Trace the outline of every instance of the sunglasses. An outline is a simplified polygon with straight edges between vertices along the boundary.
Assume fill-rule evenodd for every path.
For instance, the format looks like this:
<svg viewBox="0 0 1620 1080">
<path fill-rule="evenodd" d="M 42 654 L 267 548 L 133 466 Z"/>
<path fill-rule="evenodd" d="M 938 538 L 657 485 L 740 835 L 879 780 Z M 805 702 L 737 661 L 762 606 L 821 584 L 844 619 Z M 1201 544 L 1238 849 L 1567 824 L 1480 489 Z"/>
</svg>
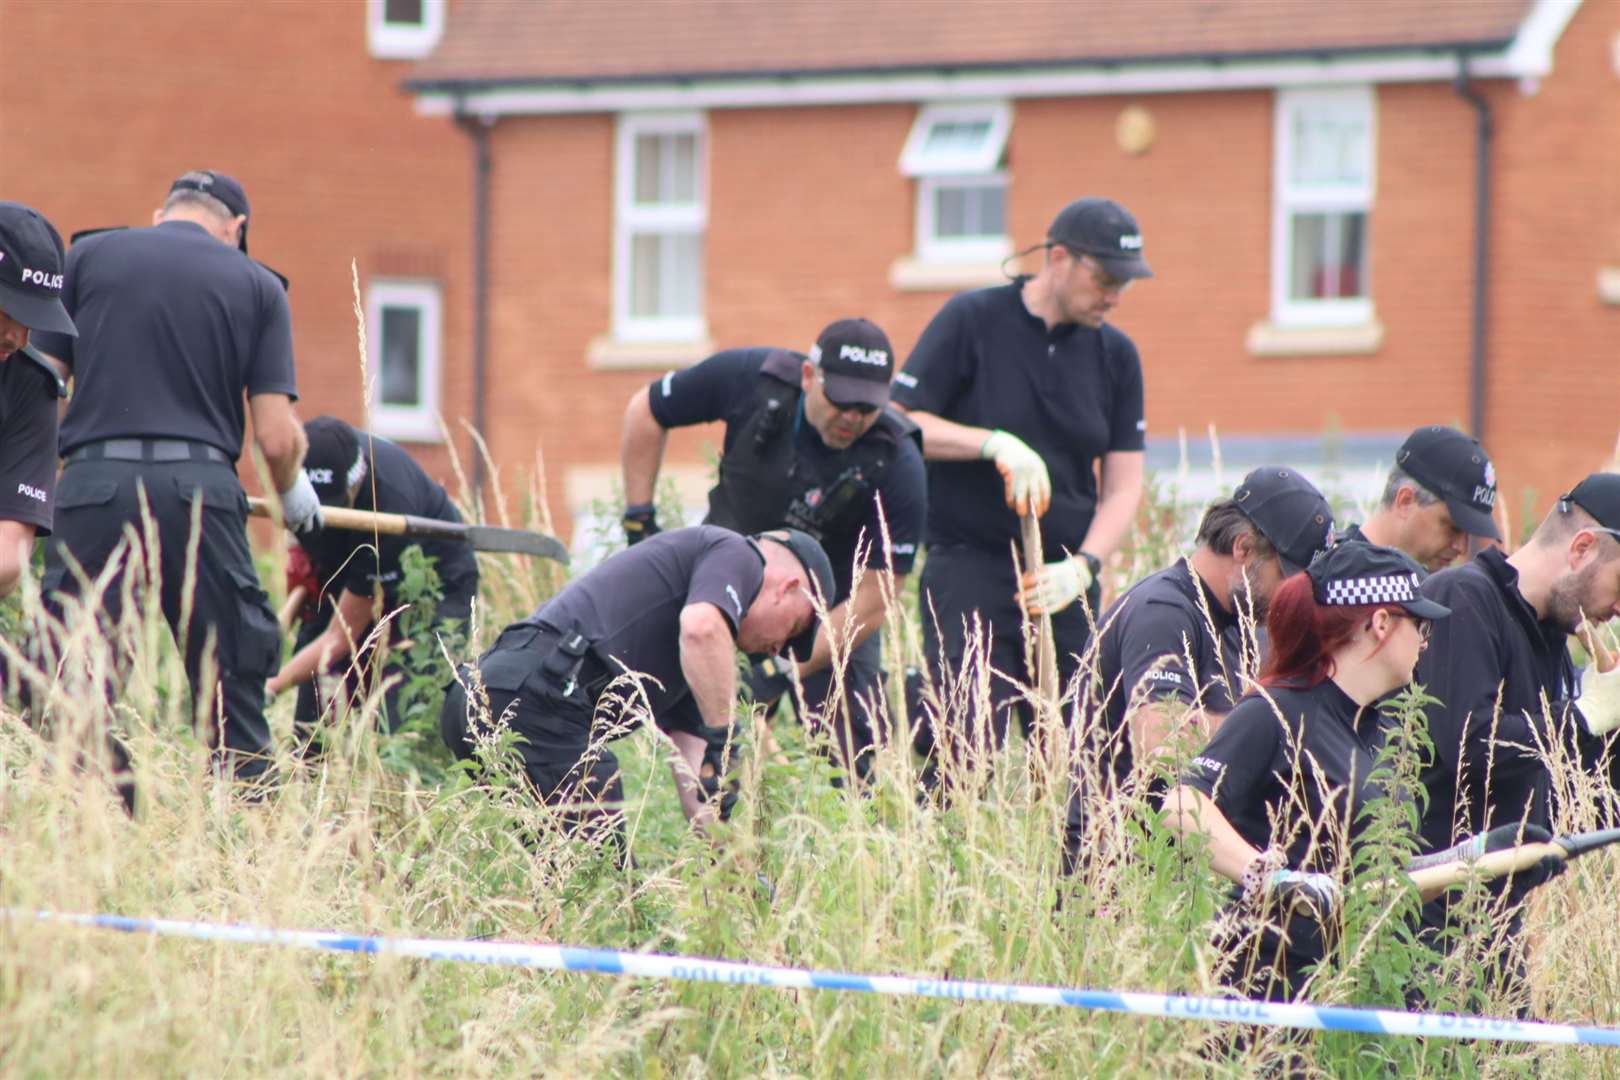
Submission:
<svg viewBox="0 0 1620 1080">
<path fill-rule="evenodd" d="M 882 406 L 865 402 L 841 402 L 833 398 L 827 391 L 825 376 L 819 376 L 819 384 L 826 399 L 836 410 L 843 412 L 854 412 L 863 416 L 867 416 L 877 413 Z"/>
<path fill-rule="evenodd" d="M 1417 631 L 1421 644 L 1425 646 L 1429 643 L 1433 627 L 1432 620 L 1414 615 L 1408 612 L 1402 611 L 1393 613 L 1395 617 L 1413 622 Z"/>
</svg>

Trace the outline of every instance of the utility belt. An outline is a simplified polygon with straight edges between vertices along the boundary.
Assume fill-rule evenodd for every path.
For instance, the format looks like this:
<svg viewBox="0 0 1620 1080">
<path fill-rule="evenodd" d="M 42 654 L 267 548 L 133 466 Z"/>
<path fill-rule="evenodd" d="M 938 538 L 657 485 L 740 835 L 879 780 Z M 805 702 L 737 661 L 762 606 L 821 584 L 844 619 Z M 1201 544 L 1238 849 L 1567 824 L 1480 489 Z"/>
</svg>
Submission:
<svg viewBox="0 0 1620 1080">
<path fill-rule="evenodd" d="M 557 697 L 566 702 L 590 710 L 617 673 L 594 652 L 593 644 L 572 626 L 565 631 L 546 623 L 524 623 L 506 630 L 479 663 L 484 685 L 514 694 L 530 689 L 543 696 Z"/>
<path fill-rule="evenodd" d="M 109 460 L 151 463 L 168 463 L 191 461 L 233 464 L 232 459 L 223 451 L 212 445 L 191 440 L 134 438 L 115 438 L 86 443 L 72 450 L 65 459 L 68 464 L 80 461 Z"/>
</svg>

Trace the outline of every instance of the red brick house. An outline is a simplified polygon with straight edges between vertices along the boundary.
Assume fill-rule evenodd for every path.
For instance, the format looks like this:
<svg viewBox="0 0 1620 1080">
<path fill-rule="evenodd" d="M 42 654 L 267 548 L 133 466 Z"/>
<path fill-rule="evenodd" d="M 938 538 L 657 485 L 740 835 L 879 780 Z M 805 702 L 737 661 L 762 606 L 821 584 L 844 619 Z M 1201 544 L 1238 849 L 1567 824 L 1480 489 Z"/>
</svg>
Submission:
<svg viewBox="0 0 1620 1080">
<path fill-rule="evenodd" d="M 879 320 L 903 354 L 950 291 L 999 281 L 1002 256 L 1039 241 L 1054 210 L 1078 194 L 1111 194 L 1136 211 L 1157 277 L 1128 293 L 1117 318 L 1142 349 L 1154 460 L 1174 460 L 1177 430 L 1220 429 L 1229 459 L 1249 454 L 1370 464 L 1416 423 L 1441 419 L 1482 430 L 1516 521 L 1608 456 L 1620 431 L 1620 4 L 1612 0 L 1359 0 L 1068 0 L 822 2 L 370 0 L 365 4 L 196 5 L 185 20 L 155 20 L 139 5 L 62 5 L 0 0 L 7 39 L 62 53 L 61 84 L 26 79 L 6 95 L 7 160 L 5 194 L 38 204 L 69 229 L 145 218 L 170 175 L 202 163 L 238 173 L 255 201 L 254 254 L 289 274 L 308 407 L 358 417 L 363 397 L 354 349 L 348 260 L 355 258 L 371 319 L 379 430 L 435 438 L 432 415 L 480 421 L 504 470 L 524 469 L 543 446 L 550 491 L 573 512 L 612 493 L 621 405 L 642 380 L 731 344 L 806 345 L 825 321 L 854 313 Z M 671 469 L 700 485 L 703 434 L 685 434 L 673 443 Z M 208 40 L 244 42 L 222 56 Z"/>
</svg>

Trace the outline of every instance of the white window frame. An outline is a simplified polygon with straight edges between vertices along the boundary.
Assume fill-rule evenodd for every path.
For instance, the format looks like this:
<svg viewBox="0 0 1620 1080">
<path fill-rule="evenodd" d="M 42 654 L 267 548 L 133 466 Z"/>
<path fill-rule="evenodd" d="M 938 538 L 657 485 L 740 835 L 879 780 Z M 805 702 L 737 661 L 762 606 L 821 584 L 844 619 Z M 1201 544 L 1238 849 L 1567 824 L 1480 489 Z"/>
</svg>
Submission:
<svg viewBox="0 0 1620 1080">
<path fill-rule="evenodd" d="M 385 0 L 367 0 L 367 41 L 370 54 L 377 59 L 420 59 L 430 54 L 437 45 L 443 34 L 446 12 L 446 0 L 422 0 L 423 21 L 420 27 L 392 24 L 385 21 Z"/>
<path fill-rule="evenodd" d="M 922 262 L 979 262 L 1003 258 L 1012 250 L 1009 236 L 964 238 L 938 236 L 935 212 L 936 195 L 941 188 L 997 187 L 1005 190 L 1008 185 L 1008 173 L 1000 167 L 1012 121 L 1011 104 L 1002 100 L 925 105 L 920 108 L 901 153 L 899 166 L 902 173 L 915 180 L 915 257 Z M 942 123 L 986 120 L 991 124 L 980 146 L 954 154 L 928 153 L 926 147 L 933 128 Z"/>
<path fill-rule="evenodd" d="M 704 112 L 623 113 L 618 116 L 615 157 L 615 230 L 613 256 L 613 338 L 626 343 L 672 343 L 706 340 L 706 286 L 699 292 L 699 311 L 695 316 L 637 317 L 631 314 L 632 237 L 649 231 L 661 234 L 691 233 L 706 239 L 708 208 L 708 130 Z M 636 140 L 643 135 L 692 134 L 696 136 L 696 202 L 687 205 L 647 206 L 634 202 Z"/>
<path fill-rule="evenodd" d="M 1290 327 L 1333 327 L 1363 325 L 1374 321 L 1370 252 L 1378 160 L 1376 96 L 1371 85 L 1280 90 L 1275 94 L 1272 250 L 1272 320 L 1275 325 Z M 1299 213 L 1339 213 L 1361 211 L 1367 215 L 1365 244 L 1369 247 L 1363 286 L 1365 297 L 1299 300 L 1290 297 L 1293 215 Z M 1365 183 L 1319 187 L 1306 191 L 1294 190 L 1290 182 L 1293 118 L 1298 110 L 1326 106 L 1341 108 L 1348 106 L 1365 110 L 1368 127 L 1368 157 Z"/>
<path fill-rule="evenodd" d="M 442 290 L 438 282 L 406 279 L 377 279 L 368 284 L 366 302 L 367 336 L 373 371 L 369 373 L 369 402 L 371 430 L 391 439 L 419 442 L 442 442 L 444 437 L 440 419 L 440 399 L 443 365 Z M 382 312 L 385 307 L 416 308 L 420 312 L 419 404 L 415 406 L 390 405 L 382 402 L 384 349 Z"/>
</svg>

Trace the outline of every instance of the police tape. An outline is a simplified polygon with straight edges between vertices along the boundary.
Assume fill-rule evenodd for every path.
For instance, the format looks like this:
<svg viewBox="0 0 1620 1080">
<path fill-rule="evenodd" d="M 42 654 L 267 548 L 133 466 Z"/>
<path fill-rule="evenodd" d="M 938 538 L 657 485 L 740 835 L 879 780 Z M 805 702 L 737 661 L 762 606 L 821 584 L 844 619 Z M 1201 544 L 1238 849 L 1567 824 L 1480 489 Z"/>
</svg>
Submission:
<svg viewBox="0 0 1620 1080">
<path fill-rule="evenodd" d="M 281 930 L 248 925 L 7 909 L 5 918 L 218 942 L 462 962 L 559 971 L 803 990 L 812 989 L 904 996 L 1066 1007 L 1166 1019 L 1385 1035 L 1532 1043 L 1620 1046 L 1620 1030 L 1475 1016 L 1271 1002 L 1202 996 L 1077 989 L 1046 986 L 857 974 L 771 966 L 666 954 L 649 954 L 530 943 L 368 936 L 315 931 Z"/>
</svg>

